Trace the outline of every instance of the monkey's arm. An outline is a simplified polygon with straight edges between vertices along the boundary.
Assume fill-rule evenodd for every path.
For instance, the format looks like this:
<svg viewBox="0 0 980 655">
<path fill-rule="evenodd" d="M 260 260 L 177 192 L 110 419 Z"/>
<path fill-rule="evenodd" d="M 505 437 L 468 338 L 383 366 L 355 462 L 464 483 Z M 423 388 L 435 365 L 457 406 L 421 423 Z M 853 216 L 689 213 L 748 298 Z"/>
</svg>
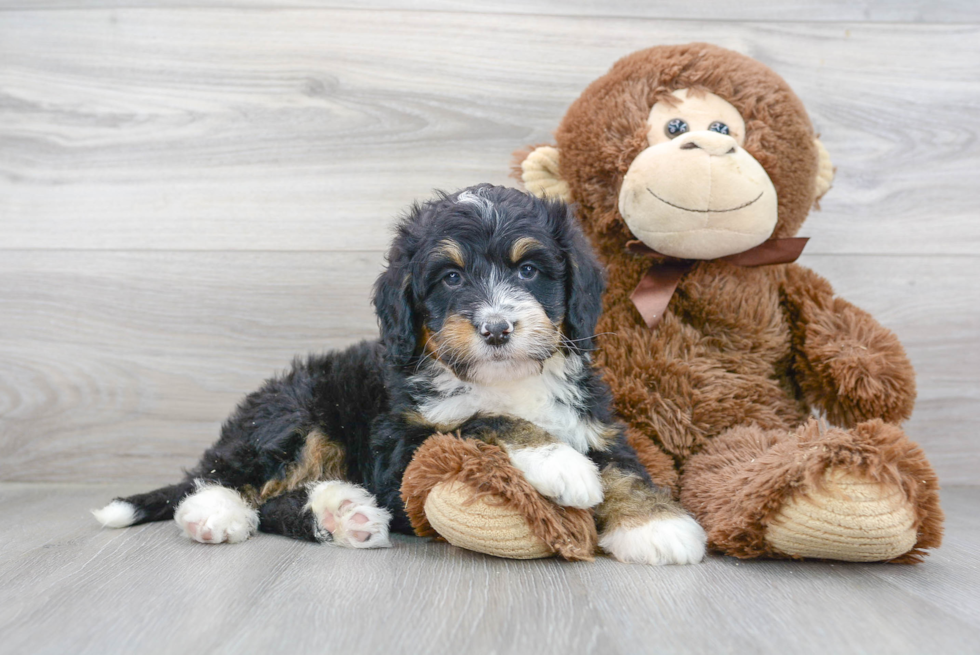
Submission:
<svg viewBox="0 0 980 655">
<path fill-rule="evenodd" d="M 789 319 L 792 331 L 796 380 L 806 401 L 823 410 L 832 423 L 847 427 L 872 418 L 880 418 L 892 423 L 899 423 L 911 415 L 916 393 L 914 371 L 902 345 L 894 334 L 879 324 L 871 315 L 843 299 L 835 297 L 831 285 L 819 275 L 801 266 L 787 265 L 782 285 L 783 303 Z"/>
<path fill-rule="evenodd" d="M 383 505 L 393 512 L 392 530 L 409 533 L 411 526 L 400 494 L 403 475 L 416 451 L 428 437 L 438 433 L 457 433 L 460 437 L 476 439 L 499 446 L 506 452 L 511 462 L 537 491 L 561 505 L 585 509 L 597 505 L 602 499 L 602 484 L 596 463 L 537 426 L 525 420 L 508 416 L 476 416 L 457 426 L 441 426 L 428 423 L 416 413 L 394 411 L 378 418 L 373 427 L 372 442 L 373 470 L 371 489 Z"/>
</svg>

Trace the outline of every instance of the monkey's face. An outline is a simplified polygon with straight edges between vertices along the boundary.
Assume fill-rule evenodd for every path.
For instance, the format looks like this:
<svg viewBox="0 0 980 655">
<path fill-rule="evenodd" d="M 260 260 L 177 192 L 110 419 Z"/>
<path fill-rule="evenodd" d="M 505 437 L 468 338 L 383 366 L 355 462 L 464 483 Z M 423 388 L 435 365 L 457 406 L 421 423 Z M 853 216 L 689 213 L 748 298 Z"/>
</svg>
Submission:
<svg viewBox="0 0 980 655">
<path fill-rule="evenodd" d="M 773 232 L 778 219 L 776 190 L 763 167 L 744 149 L 745 123 L 737 109 L 718 96 L 707 92 L 695 94 L 683 88 L 652 107 L 648 121 L 648 147 L 633 160 L 624 178 L 618 201 L 619 211 L 632 233 L 645 244 L 660 253 L 680 258 L 711 259 L 745 251 L 765 241 Z"/>
</svg>

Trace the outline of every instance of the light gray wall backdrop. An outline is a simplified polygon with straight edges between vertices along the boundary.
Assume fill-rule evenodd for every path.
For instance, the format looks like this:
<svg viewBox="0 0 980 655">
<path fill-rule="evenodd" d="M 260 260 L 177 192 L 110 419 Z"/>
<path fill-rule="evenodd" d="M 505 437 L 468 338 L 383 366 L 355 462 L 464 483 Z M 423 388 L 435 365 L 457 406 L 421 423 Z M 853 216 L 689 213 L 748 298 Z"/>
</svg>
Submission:
<svg viewBox="0 0 980 655">
<path fill-rule="evenodd" d="M 977 425 L 980 378 L 980 8 L 976 2 L 685 2 L 506 0 L 469 3 L 299 0 L 284 8 L 263 0 L 163 1 L 0 0 L 0 481 L 172 481 L 217 435 L 220 422 L 243 394 L 286 365 L 295 353 L 338 347 L 376 334 L 368 297 L 395 216 L 413 199 L 483 181 L 506 184 L 512 150 L 547 140 L 571 101 L 620 56 L 651 45 L 706 40 L 755 56 L 785 77 L 804 101 L 837 167 L 836 184 L 802 231 L 813 238 L 801 262 L 828 277 L 841 294 L 870 311 L 902 338 L 919 373 L 919 402 L 907 430 L 925 447 L 945 484 L 980 482 Z"/>
</svg>

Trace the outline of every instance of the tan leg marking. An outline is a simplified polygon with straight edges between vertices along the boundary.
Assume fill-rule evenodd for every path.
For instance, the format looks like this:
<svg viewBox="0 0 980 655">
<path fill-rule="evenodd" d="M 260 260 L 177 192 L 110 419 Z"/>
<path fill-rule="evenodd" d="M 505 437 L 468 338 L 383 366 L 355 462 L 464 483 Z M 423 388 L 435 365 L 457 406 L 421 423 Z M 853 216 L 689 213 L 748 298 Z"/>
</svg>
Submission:
<svg viewBox="0 0 980 655">
<path fill-rule="evenodd" d="M 259 493 L 259 499 L 263 501 L 320 480 L 346 480 L 345 453 L 342 445 L 329 439 L 319 431 L 313 430 L 307 435 L 306 442 L 298 460 L 288 467 L 285 477 L 267 481 Z"/>
<path fill-rule="evenodd" d="M 655 518 L 667 518 L 687 515 L 684 511 L 671 497 L 670 491 L 666 489 L 652 489 L 637 476 L 622 471 L 608 465 L 601 473 L 605 500 L 596 508 L 596 519 L 600 531 L 607 531 L 619 528 L 627 528 L 639 526 Z"/>
<path fill-rule="evenodd" d="M 596 517 L 600 533 L 600 546 L 609 554 L 622 562 L 655 565 L 699 563 L 705 557 L 706 535 L 701 526 L 672 499 L 668 490 L 651 488 L 637 476 L 626 473 L 609 466 L 602 473 L 605 501 L 597 508 Z"/>
</svg>

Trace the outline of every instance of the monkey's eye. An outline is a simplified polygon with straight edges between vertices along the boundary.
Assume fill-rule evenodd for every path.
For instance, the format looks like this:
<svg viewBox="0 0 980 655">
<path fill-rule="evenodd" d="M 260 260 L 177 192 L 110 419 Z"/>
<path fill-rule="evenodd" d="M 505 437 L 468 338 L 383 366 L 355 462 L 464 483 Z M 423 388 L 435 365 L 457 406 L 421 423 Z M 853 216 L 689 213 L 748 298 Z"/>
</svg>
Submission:
<svg viewBox="0 0 980 655">
<path fill-rule="evenodd" d="M 679 118 L 675 118 L 668 122 L 665 127 L 665 133 L 668 137 L 673 138 L 689 131 L 689 126 L 687 122 Z"/>
<path fill-rule="evenodd" d="M 449 287 L 455 287 L 459 286 L 462 282 L 462 276 L 460 272 L 455 270 L 451 270 L 445 274 L 443 278 L 443 282 Z"/>
<path fill-rule="evenodd" d="M 725 135 L 729 135 L 729 127 L 725 124 L 721 122 L 717 121 L 710 124 L 708 128 L 709 131 L 713 131 Z"/>
<path fill-rule="evenodd" d="M 519 267 L 518 274 L 519 278 L 523 280 L 529 280 L 533 279 L 537 276 L 538 272 L 537 268 L 531 264 L 524 264 Z"/>
</svg>

